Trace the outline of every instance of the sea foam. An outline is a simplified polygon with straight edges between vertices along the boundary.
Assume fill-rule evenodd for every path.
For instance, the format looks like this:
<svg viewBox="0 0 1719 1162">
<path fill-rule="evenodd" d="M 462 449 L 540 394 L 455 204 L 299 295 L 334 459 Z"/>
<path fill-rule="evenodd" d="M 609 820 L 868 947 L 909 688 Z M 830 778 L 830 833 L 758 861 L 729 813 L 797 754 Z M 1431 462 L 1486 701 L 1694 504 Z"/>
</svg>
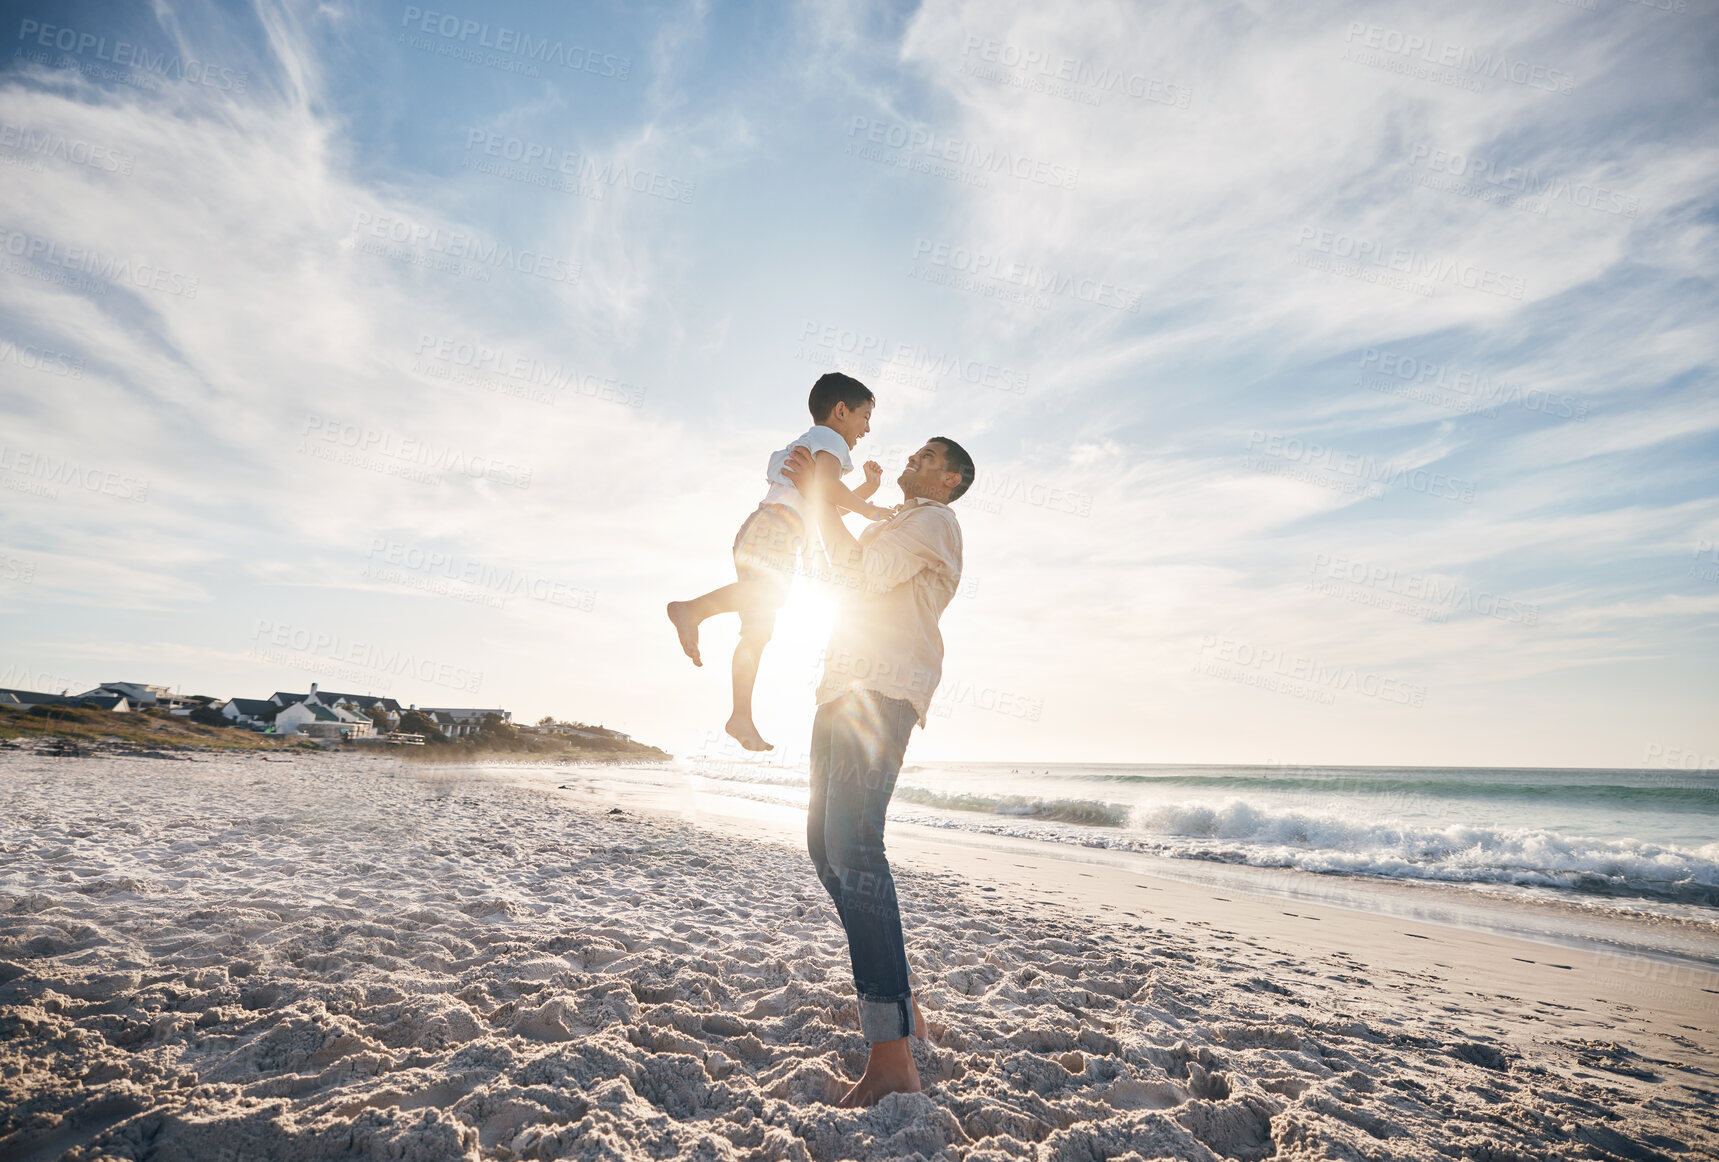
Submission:
<svg viewBox="0 0 1719 1162">
<path fill-rule="evenodd" d="M 1391 814 L 1393 795 L 1355 801 L 1347 811 L 1333 801 L 1317 809 L 1287 809 L 1285 803 L 1235 796 L 1218 802 L 1184 800 L 1133 805 L 1090 798 L 933 789 L 910 781 L 896 787 L 890 818 L 927 825 L 1191 859 L 1334 874 L 1459 883 L 1511 885 L 1719 907 L 1719 842 L 1687 849 L 1642 839 L 1586 836 L 1548 827 L 1517 827 L 1456 823 L 1439 826 L 1406 821 Z M 808 786 L 807 775 L 784 768 L 736 767 L 702 771 L 723 794 L 780 802 L 780 798 L 747 792 L 746 785 L 797 790 Z M 921 780 L 937 776 L 911 767 L 903 774 Z M 1357 813 L 1368 804 L 1378 812 L 1370 818 Z"/>
</svg>

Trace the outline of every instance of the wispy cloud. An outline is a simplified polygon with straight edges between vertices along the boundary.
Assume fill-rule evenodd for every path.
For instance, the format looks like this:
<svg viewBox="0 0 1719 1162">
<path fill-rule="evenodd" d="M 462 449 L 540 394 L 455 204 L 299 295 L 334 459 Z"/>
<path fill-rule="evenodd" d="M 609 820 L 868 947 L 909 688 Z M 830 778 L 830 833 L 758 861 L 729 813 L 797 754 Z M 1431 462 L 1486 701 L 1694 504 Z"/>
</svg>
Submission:
<svg viewBox="0 0 1719 1162">
<path fill-rule="evenodd" d="M 0 276 L 0 531 L 34 579 L 0 583 L 8 663 L 18 674 L 110 665 L 226 695 L 294 684 L 303 656 L 256 654 L 259 622 L 403 645 L 483 675 L 481 701 L 615 721 L 673 748 L 695 746 L 721 718 L 722 682 L 684 665 L 660 606 L 724 581 L 731 533 L 760 493 L 764 457 L 805 425 L 804 388 L 823 369 L 851 368 L 880 392 L 869 455 L 898 461 L 933 431 L 960 437 L 978 456 L 981 482 L 961 505 L 970 587 L 945 616 L 951 675 L 1043 701 L 1036 721 L 951 713 L 914 746 L 925 757 L 1632 763 L 1654 713 L 1658 733 L 1719 750 L 1676 659 L 1712 645 L 1718 589 L 1687 564 L 1719 531 L 1711 468 L 1715 444 L 1713 51 L 1719 30 L 1703 15 L 1564 6 L 1156 5 L 799 5 L 790 16 L 690 2 L 640 20 L 523 4 L 446 35 L 360 6 L 261 3 L 251 10 L 176 6 L 78 29 L 180 61 L 118 65 L 93 49 L 11 57 L 0 80 L 6 270 Z M 1316 708 L 1199 672 L 1208 635 L 1362 667 L 1426 688 L 1418 711 L 1363 698 Z M 776 738 L 807 727 L 810 639 L 774 646 L 762 687 Z M 1486 610 L 1400 601 L 1381 573 L 1509 599 Z M 1370 582 L 1309 585 L 1335 559 L 1365 562 Z M 60 22 L 47 5 L 9 29 L 21 45 Z M 378 674 L 409 702 L 447 695 Z M 496 48 L 503 26 L 543 47 Z"/>
</svg>

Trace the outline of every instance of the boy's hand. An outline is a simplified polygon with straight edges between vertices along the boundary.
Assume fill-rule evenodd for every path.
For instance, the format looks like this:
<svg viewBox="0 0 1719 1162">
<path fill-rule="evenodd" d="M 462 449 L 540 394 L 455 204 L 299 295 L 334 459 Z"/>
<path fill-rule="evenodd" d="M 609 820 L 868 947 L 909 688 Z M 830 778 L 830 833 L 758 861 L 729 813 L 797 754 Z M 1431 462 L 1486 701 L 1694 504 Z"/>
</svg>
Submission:
<svg viewBox="0 0 1719 1162">
<path fill-rule="evenodd" d="M 874 488 L 878 486 L 881 482 L 883 471 L 882 466 L 876 461 L 867 460 L 863 466 L 863 470 L 866 483 Z"/>
</svg>

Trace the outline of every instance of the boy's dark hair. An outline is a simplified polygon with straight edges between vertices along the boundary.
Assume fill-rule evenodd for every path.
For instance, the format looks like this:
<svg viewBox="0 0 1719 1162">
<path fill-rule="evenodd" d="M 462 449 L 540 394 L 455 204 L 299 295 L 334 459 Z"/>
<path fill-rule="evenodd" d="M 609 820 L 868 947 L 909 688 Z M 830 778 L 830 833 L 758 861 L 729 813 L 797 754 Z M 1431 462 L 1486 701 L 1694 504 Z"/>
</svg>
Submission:
<svg viewBox="0 0 1719 1162">
<path fill-rule="evenodd" d="M 822 374 L 814 384 L 809 395 L 808 406 L 815 423 L 821 424 L 828 419 L 837 402 L 846 404 L 850 409 L 856 409 L 869 402 L 875 402 L 875 398 L 870 389 L 853 377 L 837 372 Z"/>
<path fill-rule="evenodd" d="M 933 436 L 929 442 L 942 445 L 946 471 L 957 472 L 961 475 L 961 482 L 952 489 L 948 501 L 952 502 L 960 498 L 969 489 L 975 478 L 975 466 L 970 454 L 960 445 L 947 437 Z"/>
</svg>

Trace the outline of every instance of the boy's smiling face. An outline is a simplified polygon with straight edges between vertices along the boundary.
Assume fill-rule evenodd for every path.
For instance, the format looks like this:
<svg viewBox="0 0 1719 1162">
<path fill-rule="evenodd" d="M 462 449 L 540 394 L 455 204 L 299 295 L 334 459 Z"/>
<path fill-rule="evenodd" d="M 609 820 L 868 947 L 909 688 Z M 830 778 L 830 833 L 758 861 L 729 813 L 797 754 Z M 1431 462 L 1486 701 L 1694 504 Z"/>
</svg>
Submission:
<svg viewBox="0 0 1719 1162">
<path fill-rule="evenodd" d="M 867 401 L 857 408 L 850 408 L 844 403 L 838 401 L 823 424 L 841 434 L 850 448 L 854 447 L 860 439 L 869 433 L 870 420 L 876 401 Z"/>
</svg>

